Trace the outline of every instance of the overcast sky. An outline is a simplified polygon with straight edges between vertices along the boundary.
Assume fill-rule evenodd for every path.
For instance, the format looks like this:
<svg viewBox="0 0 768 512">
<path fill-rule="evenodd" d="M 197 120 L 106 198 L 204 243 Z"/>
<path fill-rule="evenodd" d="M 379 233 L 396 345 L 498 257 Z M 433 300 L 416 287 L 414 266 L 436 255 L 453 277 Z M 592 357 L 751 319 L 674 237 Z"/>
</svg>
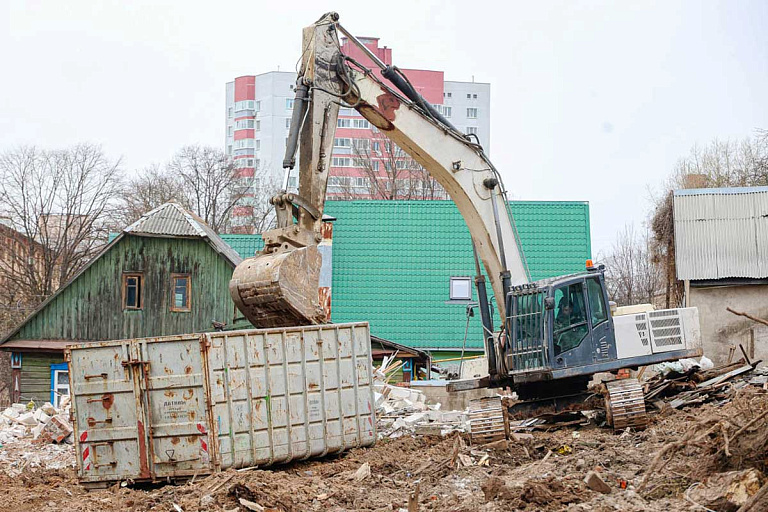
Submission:
<svg viewBox="0 0 768 512">
<path fill-rule="evenodd" d="M 768 11 L 767 1 L 550 2 L 413 0 L 264 2 L 260 1 L 76 1 L 0 0 L 0 151 L 25 143 L 54 149 L 83 141 L 99 143 L 113 158 L 122 158 L 127 172 L 167 160 L 182 144 L 224 145 L 224 83 L 240 75 L 293 69 L 299 54 L 301 29 L 329 10 L 339 11 L 342 24 L 355 34 L 381 37 L 381 44 L 393 48 L 393 62 L 401 67 L 443 70 L 447 80 L 491 82 L 491 156 L 515 199 L 584 200 L 591 205 L 593 255 L 608 249 L 617 232 L 628 222 L 641 227 L 649 207 L 649 187 L 658 187 L 675 163 L 695 144 L 705 144 L 714 138 L 743 138 L 768 125 Z"/>
</svg>

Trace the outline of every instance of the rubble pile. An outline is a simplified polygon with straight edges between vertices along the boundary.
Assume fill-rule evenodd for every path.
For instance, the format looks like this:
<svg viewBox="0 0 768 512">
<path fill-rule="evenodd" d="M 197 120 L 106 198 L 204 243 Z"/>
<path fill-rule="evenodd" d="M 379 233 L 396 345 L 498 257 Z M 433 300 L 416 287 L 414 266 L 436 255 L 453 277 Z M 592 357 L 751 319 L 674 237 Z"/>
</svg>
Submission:
<svg viewBox="0 0 768 512">
<path fill-rule="evenodd" d="M 70 406 L 67 396 L 62 401 L 62 407 L 57 409 L 49 402 L 35 409 L 33 402 L 27 405 L 16 403 L 0 412 L 0 470 L 10 476 L 17 476 L 28 468 L 60 469 L 74 466 L 73 429 L 69 420 Z"/>
<path fill-rule="evenodd" d="M 0 434 L 0 442 L 12 438 L 23 438 L 31 435 L 33 440 L 39 443 L 63 443 L 72 444 L 72 437 L 73 429 L 69 420 L 70 406 L 69 397 L 64 397 L 60 408 L 58 409 L 48 402 L 36 409 L 32 401 L 28 405 L 17 403 L 7 408 L 1 413 L 2 419 Z"/>
<path fill-rule="evenodd" d="M 745 359 L 718 367 L 712 367 L 704 357 L 701 363 L 689 360 L 682 360 L 672 364 L 659 365 L 659 373 L 644 382 L 644 391 L 647 408 L 662 411 L 668 408 L 677 409 L 712 402 L 722 405 L 729 402 L 737 391 L 752 386 L 768 390 L 768 367 L 756 367 L 761 361 L 751 362 Z"/>
<path fill-rule="evenodd" d="M 393 370 L 387 369 L 386 360 L 379 369 L 374 369 L 375 406 L 377 419 L 378 438 L 396 438 L 406 434 L 413 435 L 439 435 L 444 436 L 454 431 L 468 432 L 468 417 L 466 411 L 441 411 L 441 404 L 427 405 L 424 393 L 407 387 L 393 386 L 387 383 L 388 375 Z"/>
</svg>

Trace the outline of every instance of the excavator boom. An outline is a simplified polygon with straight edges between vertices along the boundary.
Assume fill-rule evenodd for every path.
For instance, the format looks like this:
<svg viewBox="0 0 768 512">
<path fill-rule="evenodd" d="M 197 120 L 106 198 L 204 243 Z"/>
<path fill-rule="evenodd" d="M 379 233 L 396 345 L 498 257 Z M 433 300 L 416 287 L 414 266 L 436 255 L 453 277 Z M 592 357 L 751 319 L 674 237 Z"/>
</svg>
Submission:
<svg viewBox="0 0 768 512">
<path fill-rule="evenodd" d="M 329 12 L 303 32 L 303 52 L 284 167 L 292 170 L 298 148 L 300 169 L 298 194 L 284 193 L 270 200 L 277 210 L 277 228 L 264 233 L 265 247 L 261 253 L 244 261 L 235 271 L 230 287 L 232 296 L 240 310 L 257 327 L 297 325 L 324 322 L 317 295 L 320 261 L 317 246 L 339 106 L 341 102 L 355 109 L 375 127 L 406 152 L 439 182 L 457 206 L 468 226 L 477 256 L 484 267 L 500 312 L 504 310 L 504 297 L 511 286 L 528 282 L 528 274 L 508 208 L 501 178 L 477 142 L 457 130 L 417 93 L 397 68 L 384 65 L 358 41 L 338 24 L 338 15 Z M 368 53 L 385 78 L 342 54 L 338 37 L 339 30 Z"/>
</svg>

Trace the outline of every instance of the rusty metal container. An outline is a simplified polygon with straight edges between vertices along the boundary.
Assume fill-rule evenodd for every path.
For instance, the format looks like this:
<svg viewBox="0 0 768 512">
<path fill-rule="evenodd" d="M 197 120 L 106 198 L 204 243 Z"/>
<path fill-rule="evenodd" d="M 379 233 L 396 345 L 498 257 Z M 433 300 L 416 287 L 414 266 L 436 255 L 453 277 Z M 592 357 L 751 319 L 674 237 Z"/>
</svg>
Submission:
<svg viewBox="0 0 768 512">
<path fill-rule="evenodd" d="M 67 351 L 73 408 L 78 477 L 85 486 L 98 487 L 117 481 L 149 481 L 181 479 L 232 468 L 263 466 L 340 452 L 350 448 L 373 445 L 376 439 L 369 324 L 353 323 L 182 335 L 71 345 Z"/>
</svg>

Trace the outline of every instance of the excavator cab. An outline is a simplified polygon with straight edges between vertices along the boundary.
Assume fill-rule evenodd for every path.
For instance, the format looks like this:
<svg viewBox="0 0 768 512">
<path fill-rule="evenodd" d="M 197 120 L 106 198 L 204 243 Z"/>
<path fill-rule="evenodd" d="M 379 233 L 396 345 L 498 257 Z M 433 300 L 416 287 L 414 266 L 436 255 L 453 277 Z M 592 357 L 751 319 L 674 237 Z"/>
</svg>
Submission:
<svg viewBox="0 0 768 512">
<path fill-rule="evenodd" d="M 613 323 L 608 307 L 608 299 L 605 287 L 604 268 L 591 267 L 587 272 L 516 286 L 508 293 L 507 308 L 507 332 L 504 359 L 507 375 L 523 377 L 527 380 L 545 380 L 551 377 L 551 369 L 569 369 L 574 373 L 578 373 L 578 367 L 616 359 L 616 348 Z"/>
</svg>

